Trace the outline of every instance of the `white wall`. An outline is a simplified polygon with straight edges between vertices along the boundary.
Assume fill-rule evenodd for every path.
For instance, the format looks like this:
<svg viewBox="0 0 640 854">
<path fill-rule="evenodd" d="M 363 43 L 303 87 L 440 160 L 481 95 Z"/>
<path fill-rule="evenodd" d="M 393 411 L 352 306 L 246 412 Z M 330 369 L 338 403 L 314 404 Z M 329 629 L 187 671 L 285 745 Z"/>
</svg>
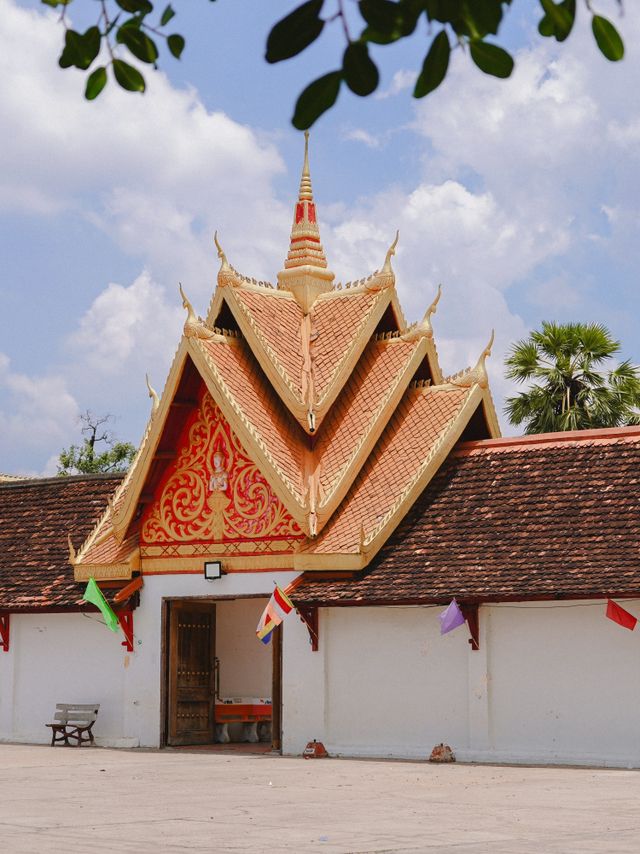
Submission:
<svg viewBox="0 0 640 854">
<path fill-rule="evenodd" d="M 79 614 L 11 614 L 11 640 L 9 653 L 0 651 L 0 740 L 47 742 L 46 724 L 51 720 L 57 702 L 101 702 L 101 709 L 94 729 L 97 742 L 106 746 L 159 747 L 161 730 L 161 619 L 163 598 L 192 597 L 211 598 L 260 594 L 264 597 L 271 595 L 275 581 L 284 589 L 297 574 L 291 572 L 232 573 L 215 582 L 206 582 L 201 575 L 167 575 L 145 576 L 140 607 L 134 611 L 134 651 L 128 654 L 121 645 L 123 633 L 113 634 L 101 623 L 97 611 L 89 618 Z M 270 655 L 271 647 L 265 648 L 255 637 L 256 617 L 246 645 L 255 644 L 257 655 Z M 246 609 L 238 608 L 248 628 L 250 610 L 261 607 L 247 605 Z M 230 606 L 231 602 L 223 602 L 219 610 Z"/>
<path fill-rule="evenodd" d="M 441 638 L 437 618 L 439 608 L 341 608 L 320 610 L 320 650 L 312 653 L 306 629 L 295 613 L 285 621 L 283 643 L 283 745 L 285 753 L 300 753 L 310 739 L 323 741 L 331 753 L 358 756 L 426 757 L 437 742 L 448 742 L 461 760 L 480 761 L 585 763 L 640 767 L 640 631 L 631 632 L 604 618 L 605 602 L 482 606 L 480 610 L 480 651 L 470 651 L 466 626 Z M 223 691 L 252 695 L 272 650 L 255 640 L 255 622 L 275 579 L 285 587 L 293 573 L 232 574 L 210 584 L 198 576 L 152 576 L 145 579 L 140 608 L 134 613 L 135 651 L 127 654 L 121 644 L 122 634 L 114 635 L 98 622 L 98 615 L 11 615 L 11 651 L 0 653 L 0 740 L 47 742 L 49 722 L 57 702 L 101 702 L 101 710 L 95 730 L 100 744 L 125 746 L 158 746 L 161 728 L 161 610 L 163 597 L 202 596 L 209 598 L 261 593 L 261 600 L 219 601 L 219 655 L 254 662 L 246 670 L 249 680 L 226 682 L 243 668 L 223 668 Z M 632 613 L 640 614 L 640 600 L 626 605 Z M 270 692 L 264 684 L 258 694 Z"/>
<path fill-rule="evenodd" d="M 313 738 L 321 740 L 333 755 L 428 757 L 435 743 L 446 742 L 467 745 L 469 725 L 468 719 L 467 636 L 463 630 L 440 638 L 436 608 L 357 608 L 320 609 L 320 649 L 313 653 L 298 629 L 287 620 L 285 628 L 283 747 L 286 753 L 297 753 Z M 315 707 L 317 691 L 322 691 L 322 722 Z"/>
<path fill-rule="evenodd" d="M 51 731 L 44 725 L 53 721 L 56 704 L 61 702 L 100 703 L 100 711 L 94 734 L 105 742 L 127 744 L 122 740 L 125 680 L 121 639 L 98 622 L 99 615 L 13 614 L 11 618 L 10 649 L 8 653 L 0 652 L 0 739 L 44 743 L 51 740 Z"/>
<path fill-rule="evenodd" d="M 528 603 L 527 607 L 517 606 L 494 606 L 489 609 L 490 634 L 489 661 L 490 687 L 491 755 L 517 761 L 538 761 L 627 765 L 640 766 L 640 639 L 638 630 L 632 632 L 605 618 L 605 603 L 580 605 L 559 603 Z M 627 605 L 631 613 L 640 613 L 638 601 Z"/>
<path fill-rule="evenodd" d="M 257 640 L 255 630 L 268 598 L 240 599 L 218 603 L 216 607 L 216 655 L 220 663 L 220 697 L 252 697 L 271 698 L 272 690 L 272 644 L 265 645 Z"/>
<path fill-rule="evenodd" d="M 444 740 L 461 760 L 590 764 L 640 767 L 640 637 L 604 618 L 605 603 L 548 603 L 484 606 L 480 608 L 480 651 L 471 651 L 465 626 L 441 638 L 437 617 L 440 608 L 340 608 L 320 610 L 320 650 L 312 654 L 303 628 L 287 620 L 284 637 L 284 753 L 299 753 L 311 738 L 322 740 L 330 753 L 357 756 L 427 757 L 434 745 Z M 640 601 L 627 604 L 632 613 L 640 614 Z"/>
</svg>

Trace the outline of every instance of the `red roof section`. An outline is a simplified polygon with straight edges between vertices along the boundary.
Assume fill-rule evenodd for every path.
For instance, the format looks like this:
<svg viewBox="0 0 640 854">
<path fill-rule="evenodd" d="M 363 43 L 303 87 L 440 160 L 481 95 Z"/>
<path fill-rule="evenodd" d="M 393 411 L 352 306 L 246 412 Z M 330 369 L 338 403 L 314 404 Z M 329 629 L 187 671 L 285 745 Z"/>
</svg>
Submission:
<svg viewBox="0 0 640 854">
<path fill-rule="evenodd" d="M 121 475 L 92 475 L 0 482 L 0 609 L 16 610 L 33 608 L 77 606 L 86 585 L 75 583 L 73 569 L 69 562 L 68 534 L 72 534 L 76 548 L 86 538 L 104 510 L 107 501 L 121 481 Z"/>
<path fill-rule="evenodd" d="M 354 603 L 447 602 L 454 596 L 461 601 L 596 597 L 640 594 L 640 428 L 620 428 L 463 443 L 448 459 L 369 566 L 352 580 L 321 581 L 308 572 L 294 598 L 302 604 L 313 601 L 336 605 Z"/>
<path fill-rule="evenodd" d="M 368 538 L 372 537 L 392 512 L 403 493 L 420 473 L 421 468 L 438 441 L 447 431 L 452 421 L 459 413 L 470 391 L 456 388 L 429 388 L 409 389 L 392 417 L 372 454 L 359 474 L 346 498 L 319 537 L 308 546 L 306 551 L 313 554 L 355 553 L 359 551 L 362 532 Z"/>
<path fill-rule="evenodd" d="M 328 394 L 338 372 L 351 351 L 358 343 L 362 346 L 367 341 L 360 341 L 363 329 L 381 297 L 381 293 L 353 293 L 337 291 L 318 299 L 314 305 L 312 313 L 312 343 L 311 347 L 315 394 L 314 399 L 316 403 L 320 401 Z"/>
<path fill-rule="evenodd" d="M 272 291 L 265 289 L 263 293 L 256 289 L 234 288 L 233 295 L 248 317 L 261 341 L 271 351 L 267 355 L 271 357 L 276 367 L 280 367 L 293 387 L 297 400 L 304 402 L 302 378 L 304 366 L 304 358 L 302 340 L 302 327 L 304 316 L 300 307 L 292 295 Z"/>
</svg>

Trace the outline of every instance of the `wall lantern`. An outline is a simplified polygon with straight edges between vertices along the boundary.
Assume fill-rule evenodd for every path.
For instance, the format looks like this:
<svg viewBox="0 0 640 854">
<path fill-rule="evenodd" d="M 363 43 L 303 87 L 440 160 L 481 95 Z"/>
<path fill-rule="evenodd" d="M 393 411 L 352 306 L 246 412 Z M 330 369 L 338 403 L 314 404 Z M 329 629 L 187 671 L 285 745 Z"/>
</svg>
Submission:
<svg viewBox="0 0 640 854">
<path fill-rule="evenodd" d="M 213 581 L 222 578 L 222 566 L 221 561 L 206 561 L 204 564 L 204 578 L 208 581 Z"/>
</svg>

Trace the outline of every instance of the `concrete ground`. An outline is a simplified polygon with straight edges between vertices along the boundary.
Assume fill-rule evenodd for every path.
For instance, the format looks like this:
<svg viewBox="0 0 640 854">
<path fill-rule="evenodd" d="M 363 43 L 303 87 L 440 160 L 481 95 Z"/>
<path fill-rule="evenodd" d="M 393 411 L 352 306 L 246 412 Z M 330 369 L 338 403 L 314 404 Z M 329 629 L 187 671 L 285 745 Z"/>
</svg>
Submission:
<svg viewBox="0 0 640 854">
<path fill-rule="evenodd" d="M 638 771 L 457 765 L 435 766 L 424 763 L 325 759 L 311 760 L 273 756 L 189 751 L 132 751 L 0 744 L 0 850 L 9 854 L 60 852 L 67 854 L 178 852 L 466 852 L 561 854 L 600 852 L 640 852 L 640 775 Z"/>
</svg>

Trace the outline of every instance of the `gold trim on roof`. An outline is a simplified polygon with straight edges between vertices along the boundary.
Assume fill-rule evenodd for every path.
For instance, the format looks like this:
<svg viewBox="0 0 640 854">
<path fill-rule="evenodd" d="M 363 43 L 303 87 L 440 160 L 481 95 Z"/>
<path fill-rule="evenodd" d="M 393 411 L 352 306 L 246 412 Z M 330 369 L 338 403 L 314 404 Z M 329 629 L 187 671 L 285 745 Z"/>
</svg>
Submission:
<svg viewBox="0 0 640 854">
<path fill-rule="evenodd" d="M 362 526 L 356 553 L 315 554 L 312 540 L 295 555 L 264 555 L 300 569 L 313 568 L 357 569 L 364 566 L 390 534 L 444 458 L 478 406 L 482 405 L 490 435 L 499 435 L 498 422 L 489 389 L 485 361 L 492 349 L 493 337 L 474 366 L 443 381 L 431 323 L 441 295 L 441 287 L 420 322 L 407 327 L 398 298 L 392 264 L 399 235 L 389 247 L 382 268 L 358 282 L 335 285 L 321 246 L 305 139 L 305 154 L 287 261 L 278 278 L 278 287 L 240 275 L 230 264 L 215 232 L 214 241 L 220 263 L 217 286 L 205 321 L 197 315 L 181 287 L 180 292 L 187 315 L 182 339 L 160 399 L 147 382 L 153 411 L 134 462 L 100 520 L 77 554 L 70 547 L 70 558 L 81 573 L 96 569 L 95 563 L 83 564 L 83 560 L 110 556 L 113 562 L 102 567 L 105 578 L 132 571 L 132 565 L 162 560 L 133 550 L 126 565 L 122 558 L 136 538 L 130 531 L 187 358 L 191 359 L 232 430 L 293 519 L 308 536 L 321 538 L 325 525 L 348 505 L 348 496 L 368 460 L 376 461 L 380 441 L 406 393 L 428 395 L 436 389 L 465 390 L 463 406 L 444 428 L 418 468 L 400 490 L 404 469 L 397 470 L 392 505 L 374 527 Z M 369 343 L 374 348 L 411 348 L 406 357 L 375 363 L 363 355 Z M 340 395 L 354 395 L 361 387 L 363 396 L 358 405 L 367 415 L 349 422 L 349 397 L 343 398 L 344 413 L 340 413 Z M 218 328 L 216 323 L 225 302 L 241 333 Z M 266 406 L 256 407 L 243 397 L 242 383 L 259 393 Z M 431 381 L 412 382 L 424 359 L 428 361 Z M 286 407 L 302 428 L 300 432 L 280 408 L 273 418 L 266 407 Z M 247 555 L 236 556 L 236 571 L 251 571 Z M 378 393 L 372 398 L 363 381 L 369 369 L 371 384 L 377 384 Z M 348 539 L 349 526 L 343 525 L 335 542 Z M 268 378 L 266 386 L 252 360 L 257 361 Z M 280 431 L 271 442 L 267 424 Z M 384 333 L 375 333 L 384 316 Z M 281 333 L 291 336 L 280 348 Z M 233 356 L 227 348 L 242 347 Z M 307 436 L 316 433 L 315 444 Z"/>
<path fill-rule="evenodd" d="M 155 414 L 159 406 L 160 401 L 157 393 L 150 383 L 148 372 L 145 377 L 148 394 L 152 401 L 152 415 Z"/>
<path fill-rule="evenodd" d="M 492 330 L 490 340 L 480 355 L 474 367 L 466 369 L 446 379 L 446 383 L 462 388 L 468 388 L 476 384 L 480 385 L 483 389 L 487 389 L 489 384 L 485 361 L 491 354 L 492 348 L 494 341 L 494 330 Z"/>
</svg>

